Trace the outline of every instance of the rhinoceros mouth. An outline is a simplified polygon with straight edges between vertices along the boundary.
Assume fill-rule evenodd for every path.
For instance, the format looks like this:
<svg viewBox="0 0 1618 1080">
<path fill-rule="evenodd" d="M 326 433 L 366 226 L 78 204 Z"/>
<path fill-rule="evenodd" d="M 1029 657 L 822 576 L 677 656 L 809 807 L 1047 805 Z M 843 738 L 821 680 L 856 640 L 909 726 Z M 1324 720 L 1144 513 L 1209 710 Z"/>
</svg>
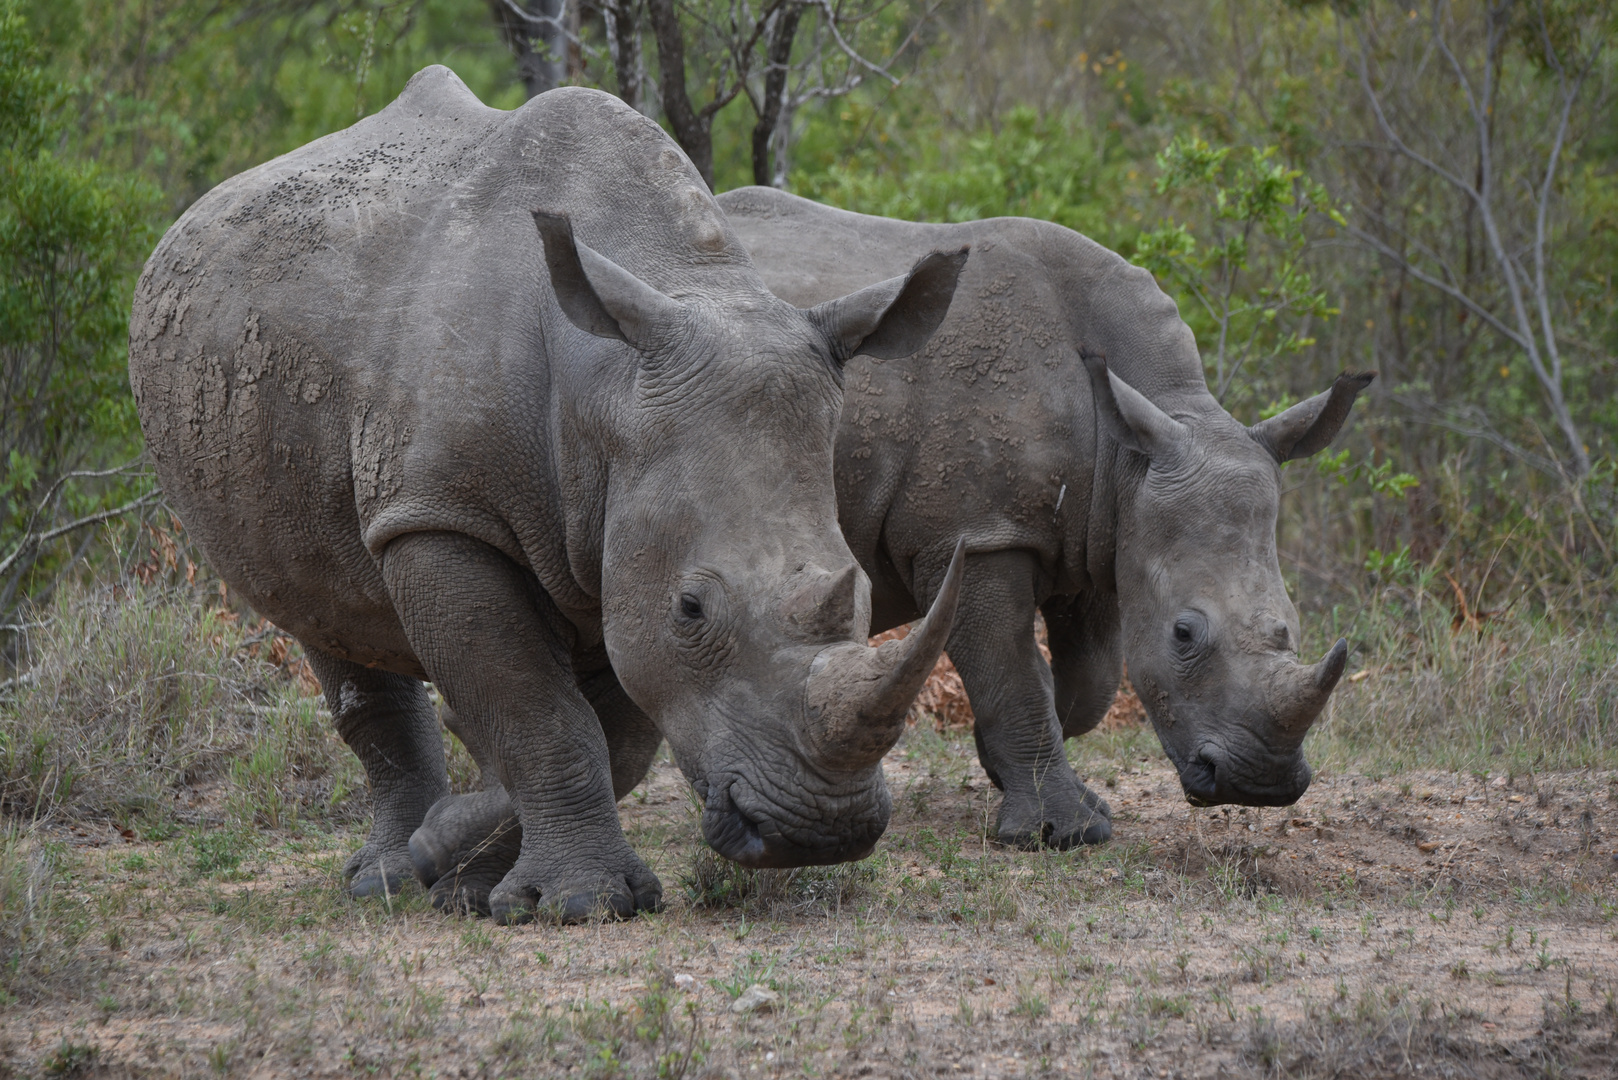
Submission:
<svg viewBox="0 0 1618 1080">
<path fill-rule="evenodd" d="M 757 867 L 767 852 L 767 847 L 756 823 L 741 812 L 735 805 L 728 785 L 705 785 L 702 827 L 705 839 L 717 853 L 744 866 Z"/>
<path fill-rule="evenodd" d="M 1265 771 L 1282 776 L 1274 782 L 1254 783 L 1241 774 L 1258 771 L 1237 769 L 1227 756 L 1212 748 L 1204 748 L 1184 764 L 1176 763 L 1185 798 L 1190 805 L 1200 807 L 1231 805 L 1262 807 L 1292 805 L 1302 797 L 1312 782 L 1312 772 L 1301 753 Z"/>
<path fill-rule="evenodd" d="M 706 783 L 702 827 L 705 839 L 716 853 L 750 869 L 781 868 L 834 864 L 863 858 L 871 852 L 885 829 L 886 817 L 875 820 L 849 837 L 826 837 L 823 842 L 801 842 L 783 834 L 780 824 L 739 805 L 734 782 L 721 784 Z"/>
</svg>

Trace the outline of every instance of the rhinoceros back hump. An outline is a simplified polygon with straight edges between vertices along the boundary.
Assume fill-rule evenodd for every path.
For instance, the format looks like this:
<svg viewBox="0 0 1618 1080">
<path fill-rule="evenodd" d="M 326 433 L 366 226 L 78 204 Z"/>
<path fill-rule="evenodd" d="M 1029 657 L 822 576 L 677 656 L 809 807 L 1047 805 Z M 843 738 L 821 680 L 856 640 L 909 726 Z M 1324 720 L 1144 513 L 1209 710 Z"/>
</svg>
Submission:
<svg viewBox="0 0 1618 1080">
<path fill-rule="evenodd" d="M 633 375 L 636 358 L 624 345 L 583 335 L 564 320 L 550 290 L 532 210 L 568 213 L 579 238 L 664 291 L 687 299 L 759 284 L 690 163 L 656 125 L 608 95 L 576 88 L 553 91 L 510 113 L 486 108 L 445 68 L 428 68 L 382 112 L 221 184 L 198 201 L 163 237 L 138 285 L 131 321 L 131 377 L 146 437 L 168 496 L 217 570 L 268 615 L 340 653 L 359 654 L 345 625 L 392 617 L 375 559 L 390 538 L 412 530 L 451 529 L 480 537 L 534 568 L 565 609 L 592 606 L 567 571 L 552 431 L 555 397 Z"/>
</svg>

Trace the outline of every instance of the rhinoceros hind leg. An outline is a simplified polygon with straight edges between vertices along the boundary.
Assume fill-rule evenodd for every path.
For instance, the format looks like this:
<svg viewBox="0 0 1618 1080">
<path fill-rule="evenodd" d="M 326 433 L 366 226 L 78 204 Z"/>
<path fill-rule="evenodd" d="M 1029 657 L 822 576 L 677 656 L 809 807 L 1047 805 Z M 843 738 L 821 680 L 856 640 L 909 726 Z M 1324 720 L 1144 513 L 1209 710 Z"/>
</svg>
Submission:
<svg viewBox="0 0 1618 1080">
<path fill-rule="evenodd" d="M 305 653 L 323 689 L 338 732 L 360 760 L 367 774 L 373 807 L 373 824 L 366 844 L 350 858 L 344 872 L 349 893 L 356 897 L 397 894 L 412 874 L 407 841 L 428 810 L 449 788 L 437 718 L 423 684 L 415 678 L 361 666 L 329 655 L 305 643 Z"/>
<path fill-rule="evenodd" d="M 465 914 L 489 914 L 489 894 L 511 869 L 520 854 L 522 832 L 515 807 L 505 789 L 496 782 L 481 791 L 444 797 L 435 803 L 409 841 L 409 851 L 419 881 L 428 888 L 435 907 Z"/>
<path fill-rule="evenodd" d="M 1115 697 L 1122 674 L 1123 665 L 1116 596 L 1050 597 L 1041 609 L 1046 621 L 1056 709 L 1064 738 L 1076 738 L 1094 729 L 1105 717 Z M 1107 803 L 1083 784 L 1086 802 L 1110 819 L 1111 811 Z"/>
<path fill-rule="evenodd" d="M 609 668 L 580 680 L 580 687 L 599 719 L 608 748 L 615 800 L 622 800 L 645 778 L 662 742 L 662 735 L 650 719 L 627 695 L 614 672 Z"/>
<path fill-rule="evenodd" d="M 1112 816 L 1109 804 L 1081 781 L 1078 781 L 1082 801 L 1088 806 L 1097 811 L 1110 822 Z M 981 765 L 992 759 L 984 740 L 982 729 L 974 725 L 974 738 Z M 984 764 L 985 770 L 991 782 L 997 790 L 1004 791 L 1005 786 L 996 773 L 992 772 L 988 764 Z"/>
<path fill-rule="evenodd" d="M 1053 675 L 1056 711 L 1065 737 L 1075 738 L 1094 729 L 1105 716 L 1112 703 L 1122 675 L 1122 656 L 1116 596 L 1050 597 L 1041 608 L 1046 623 Z"/>
<path fill-rule="evenodd" d="M 436 801 L 409 840 L 409 856 L 416 867 L 416 878 L 428 887 L 465 864 L 467 860 L 497 849 L 503 836 L 510 836 L 520 843 L 524 828 L 516 818 L 516 805 L 498 782 L 492 782 L 483 791 L 444 796 Z M 517 859 L 514 847 L 500 874 L 504 874 Z"/>
<path fill-rule="evenodd" d="M 1062 849 L 1105 842 L 1111 835 L 1110 816 L 1105 804 L 1079 782 L 1066 758 L 1061 728 L 1056 718 L 1050 670 L 1039 653 L 1033 632 L 1038 566 L 1033 554 L 1002 550 L 969 557 L 955 624 L 947 649 L 963 680 L 975 715 L 975 736 L 982 766 L 1004 793 L 996 827 L 996 838 L 1001 844 L 1024 848 L 1046 846 Z"/>
<path fill-rule="evenodd" d="M 531 574 L 493 547 L 459 533 L 410 533 L 390 543 L 383 553 L 383 573 L 414 651 L 453 711 L 457 728 L 481 762 L 492 763 L 516 807 L 522 835 L 516 861 L 487 894 L 488 910 L 502 924 L 543 916 L 570 923 L 608 915 L 623 917 L 661 905 L 661 884 L 627 844 L 617 818 L 608 751 L 600 723 L 576 683 L 570 665 L 572 629 Z"/>
</svg>

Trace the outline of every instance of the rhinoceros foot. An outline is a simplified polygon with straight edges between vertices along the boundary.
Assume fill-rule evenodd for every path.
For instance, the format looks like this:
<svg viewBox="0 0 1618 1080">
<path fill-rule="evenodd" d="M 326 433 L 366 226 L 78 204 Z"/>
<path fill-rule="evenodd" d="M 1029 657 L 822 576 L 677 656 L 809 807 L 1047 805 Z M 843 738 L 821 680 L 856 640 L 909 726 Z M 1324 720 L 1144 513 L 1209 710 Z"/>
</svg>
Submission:
<svg viewBox="0 0 1618 1080">
<path fill-rule="evenodd" d="M 435 803 L 408 844 L 417 879 L 428 886 L 433 905 L 441 910 L 494 916 L 503 925 L 540 919 L 560 923 L 575 923 L 604 918 L 629 918 L 641 911 L 660 910 L 662 890 L 657 878 L 622 840 L 590 853 L 588 866 L 569 866 L 560 858 L 547 861 L 542 853 L 526 860 L 521 856 L 523 832 L 514 803 L 504 788 L 494 786 L 479 792 L 448 796 Z"/>
<path fill-rule="evenodd" d="M 486 844 L 464 854 L 448 872 L 438 878 L 429 890 L 430 899 L 436 909 L 457 914 L 486 916 L 491 914 L 490 893 L 504 878 L 515 861 L 520 843 L 520 830 L 512 820 L 513 829 L 503 834 L 491 836 Z"/>
<path fill-rule="evenodd" d="M 479 792 L 447 796 L 435 803 L 409 841 L 409 850 L 417 878 L 429 889 L 429 895 L 436 909 L 465 914 L 490 914 L 489 895 L 510 870 L 520 854 L 522 832 L 515 807 L 504 788 L 496 786 Z"/>
<path fill-rule="evenodd" d="M 591 867 L 541 866 L 521 858 L 489 895 L 489 911 L 501 925 L 519 924 L 537 919 L 563 924 L 632 917 L 642 911 L 656 911 L 662 908 L 662 883 L 626 845 L 616 854 L 598 853 L 590 859 Z"/>
<path fill-rule="evenodd" d="M 431 887 L 442 878 L 459 869 L 469 860 L 505 853 L 505 860 L 490 887 L 510 869 L 520 852 L 521 829 L 514 804 L 503 787 L 496 785 L 476 792 L 445 796 L 433 804 L 409 840 L 410 856 L 418 878 L 424 886 Z"/>
<path fill-rule="evenodd" d="M 410 862 L 407 852 L 394 845 L 383 846 L 369 841 L 348 860 L 343 872 L 348 894 L 355 898 L 399 895 L 408 885 L 412 875 Z"/>
<path fill-rule="evenodd" d="M 1008 791 L 1001 806 L 996 828 L 996 841 L 1002 845 L 1023 849 L 1046 847 L 1064 851 L 1077 846 L 1103 843 L 1111 838 L 1111 811 L 1107 803 L 1074 778 L 1069 783 L 1048 785 L 1033 793 Z"/>
</svg>

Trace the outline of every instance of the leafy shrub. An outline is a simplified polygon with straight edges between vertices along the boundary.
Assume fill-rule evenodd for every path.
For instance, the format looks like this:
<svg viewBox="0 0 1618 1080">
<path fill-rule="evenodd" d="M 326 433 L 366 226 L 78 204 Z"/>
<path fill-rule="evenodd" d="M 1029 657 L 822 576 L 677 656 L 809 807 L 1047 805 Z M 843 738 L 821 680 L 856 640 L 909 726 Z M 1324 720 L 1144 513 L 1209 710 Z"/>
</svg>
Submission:
<svg viewBox="0 0 1618 1080">
<path fill-rule="evenodd" d="M 64 107 L 69 90 L 49 74 L 14 0 L 0 0 L 0 371 L 6 386 L 0 409 L 0 537 L 13 541 L 36 524 L 36 506 L 45 494 L 47 516 L 64 509 L 74 518 L 118 503 L 130 495 L 127 480 L 96 493 L 54 486 L 65 473 L 138 452 L 138 427 L 126 375 L 128 300 L 134 274 L 153 237 L 147 218 L 157 193 L 146 184 L 58 154 L 68 126 Z M 0 598 L 0 609 L 12 606 L 17 579 L 41 554 L 60 561 L 62 554 L 27 550 Z"/>
<path fill-rule="evenodd" d="M 797 193 L 849 210 L 916 221 L 960 222 L 1005 215 L 1037 217 L 1073 228 L 1100 241 L 1118 243 L 1133 235 L 1115 220 L 1111 191 L 1137 179 L 1137 174 L 1123 175 L 1128 165 L 1117 152 L 1116 141 L 1100 137 L 1075 115 L 1041 116 L 1026 107 L 1013 109 L 998 130 L 965 136 L 940 131 L 935 120 L 872 110 L 857 101 L 844 102 L 845 125 L 851 128 L 874 126 L 880 129 L 877 141 L 840 159 L 834 152 L 800 170 L 795 179 Z M 816 131 L 803 151 L 804 158 L 816 158 Z"/>
</svg>

